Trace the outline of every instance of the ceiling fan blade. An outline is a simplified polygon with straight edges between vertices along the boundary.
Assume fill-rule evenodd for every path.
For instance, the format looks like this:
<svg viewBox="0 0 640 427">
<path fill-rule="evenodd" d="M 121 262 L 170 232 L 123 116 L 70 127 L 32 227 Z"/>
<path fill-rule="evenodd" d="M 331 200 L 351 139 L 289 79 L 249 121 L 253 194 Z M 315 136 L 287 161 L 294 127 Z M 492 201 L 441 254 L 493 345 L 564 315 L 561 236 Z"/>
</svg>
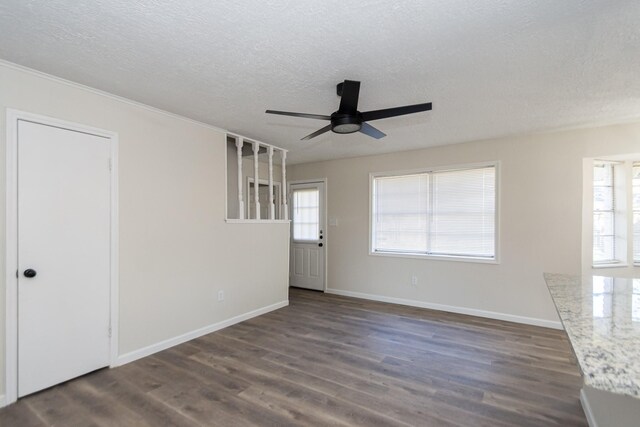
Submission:
<svg viewBox="0 0 640 427">
<path fill-rule="evenodd" d="M 308 118 L 312 119 L 325 120 L 331 120 L 331 117 L 326 115 L 310 114 L 304 113 L 290 112 L 271 110 L 266 110 L 265 113 L 270 114 L 272 114 L 290 116 Z"/>
<path fill-rule="evenodd" d="M 369 121 L 404 115 L 426 111 L 432 110 L 432 103 L 424 103 L 420 104 L 384 109 L 365 112 L 362 113 L 362 117 L 364 121 Z"/>
<path fill-rule="evenodd" d="M 328 125 L 308 135 L 301 139 L 302 140 L 308 140 L 327 132 L 331 130 L 331 124 Z"/>
<path fill-rule="evenodd" d="M 338 112 L 342 113 L 355 113 L 357 110 L 359 96 L 360 82 L 358 81 L 346 80 L 343 82 L 342 91 L 340 104 Z"/>
<path fill-rule="evenodd" d="M 365 122 L 361 124 L 361 127 L 360 132 L 372 137 L 376 139 L 380 139 L 386 136 L 387 135 L 374 127 Z"/>
</svg>

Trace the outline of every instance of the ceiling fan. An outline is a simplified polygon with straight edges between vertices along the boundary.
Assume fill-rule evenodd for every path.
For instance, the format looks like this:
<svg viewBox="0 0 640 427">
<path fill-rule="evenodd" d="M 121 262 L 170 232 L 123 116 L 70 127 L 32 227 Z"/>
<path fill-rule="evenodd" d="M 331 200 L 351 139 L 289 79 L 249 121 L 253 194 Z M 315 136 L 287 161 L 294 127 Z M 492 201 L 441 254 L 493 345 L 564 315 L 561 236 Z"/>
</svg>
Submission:
<svg viewBox="0 0 640 427">
<path fill-rule="evenodd" d="M 360 85 L 359 81 L 346 80 L 337 85 L 337 93 L 341 98 L 339 109 L 330 115 L 324 115 L 290 112 L 270 110 L 266 110 L 266 113 L 273 114 L 307 118 L 330 121 L 330 124 L 302 138 L 302 140 L 308 140 L 327 132 L 331 130 L 335 133 L 342 134 L 347 134 L 356 132 L 360 132 L 377 139 L 383 138 L 386 134 L 367 123 L 369 121 L 432 110 L 432 103 L 425 103 L 385 109 L 363 112 L 357 111 Z"/>
</svg>

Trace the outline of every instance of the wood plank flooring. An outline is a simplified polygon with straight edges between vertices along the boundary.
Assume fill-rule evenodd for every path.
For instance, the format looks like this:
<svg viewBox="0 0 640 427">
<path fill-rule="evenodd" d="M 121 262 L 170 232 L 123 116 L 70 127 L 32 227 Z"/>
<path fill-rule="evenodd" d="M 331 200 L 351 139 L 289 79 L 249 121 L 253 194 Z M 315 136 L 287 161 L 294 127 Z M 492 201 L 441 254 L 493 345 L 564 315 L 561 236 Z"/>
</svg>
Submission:
<svg viewBox="0 0 640 427">
<path fill-rule="evenodd" d="M 587 426 L 579 400 L 581 377 L 564 332 L 506 322 L 373 302 L 294 289 L 290 293 L 290 306 L 203 337 L 118 368 L 102 370 L 19 400 L 16 404 L 0 410 L 0 426 L 284 426 L 288 425 L 335 426 Z"/>
</svg>

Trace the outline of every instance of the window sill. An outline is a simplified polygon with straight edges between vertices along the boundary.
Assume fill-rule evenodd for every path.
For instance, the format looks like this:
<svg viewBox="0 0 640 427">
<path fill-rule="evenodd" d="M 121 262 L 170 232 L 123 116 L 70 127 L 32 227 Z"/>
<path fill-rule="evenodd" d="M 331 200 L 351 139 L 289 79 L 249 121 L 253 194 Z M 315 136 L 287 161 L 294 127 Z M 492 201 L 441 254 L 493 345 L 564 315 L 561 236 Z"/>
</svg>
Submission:
<svg viewBox="0 0 640 427">
<path fill-rule="evenodd" d="M 592 269 L 596 269 L 615 268 L 625 268 L 629 266 L 628 264 L 624 263 L 612 263 L 608 264 L 602 264 L 592 265 Z"/>
<path fill-rule="evenodd" d="M 275 220 L 259 219 L 261 220 L 253 219 L 228 219 L 224 220 L 228 223 L 237 224 L 263 224 L 290 223 L 290 220 Z"/>
<path fill-rule="evenodd" d="M 480 258 L 460 256 L 440 255 L 433 255 L 409 253 L 397 252 L 392 252 L 370 251 L 369 255 L 373 256 L 390 257 L 403 258 L 424 259 L 445 261 L 464 262 L 486 264 L 499 264 L 498 258 Z"/>
</svg>

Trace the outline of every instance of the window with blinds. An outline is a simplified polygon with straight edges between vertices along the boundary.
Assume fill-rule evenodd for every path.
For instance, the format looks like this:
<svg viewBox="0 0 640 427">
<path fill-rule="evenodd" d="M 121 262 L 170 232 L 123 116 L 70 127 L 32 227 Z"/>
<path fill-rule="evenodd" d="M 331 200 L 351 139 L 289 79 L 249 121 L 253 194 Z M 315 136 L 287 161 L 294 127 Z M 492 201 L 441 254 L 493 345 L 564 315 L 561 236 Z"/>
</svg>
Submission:
<svg viewBox="0 0 640 427">
<path fill-rule="evenodd" d="M 372 252 L 377 253 L 395 253 L 473 258 L 492 260 L 496 258 L 496 165 L 452 170 L 430 171 L 405 175 L 383 176 L 374 176 L 372 186 Z"/>
<path fill-rule="evenodd" d="M 632 167 L 632 201 L 633 219 L 632 217 L 633 225 L 633 260 L 634 264 L 640 264 L 640 162 L 635 162 Z"/>
<path fill-rule="evenodd" d="M 611 162 L 595 162 L 593 170 L 593 264 L 610 264 L 620 262 L 616 255 L 616 224 L 615 171 L 616 164 Z"/>
</svg>

